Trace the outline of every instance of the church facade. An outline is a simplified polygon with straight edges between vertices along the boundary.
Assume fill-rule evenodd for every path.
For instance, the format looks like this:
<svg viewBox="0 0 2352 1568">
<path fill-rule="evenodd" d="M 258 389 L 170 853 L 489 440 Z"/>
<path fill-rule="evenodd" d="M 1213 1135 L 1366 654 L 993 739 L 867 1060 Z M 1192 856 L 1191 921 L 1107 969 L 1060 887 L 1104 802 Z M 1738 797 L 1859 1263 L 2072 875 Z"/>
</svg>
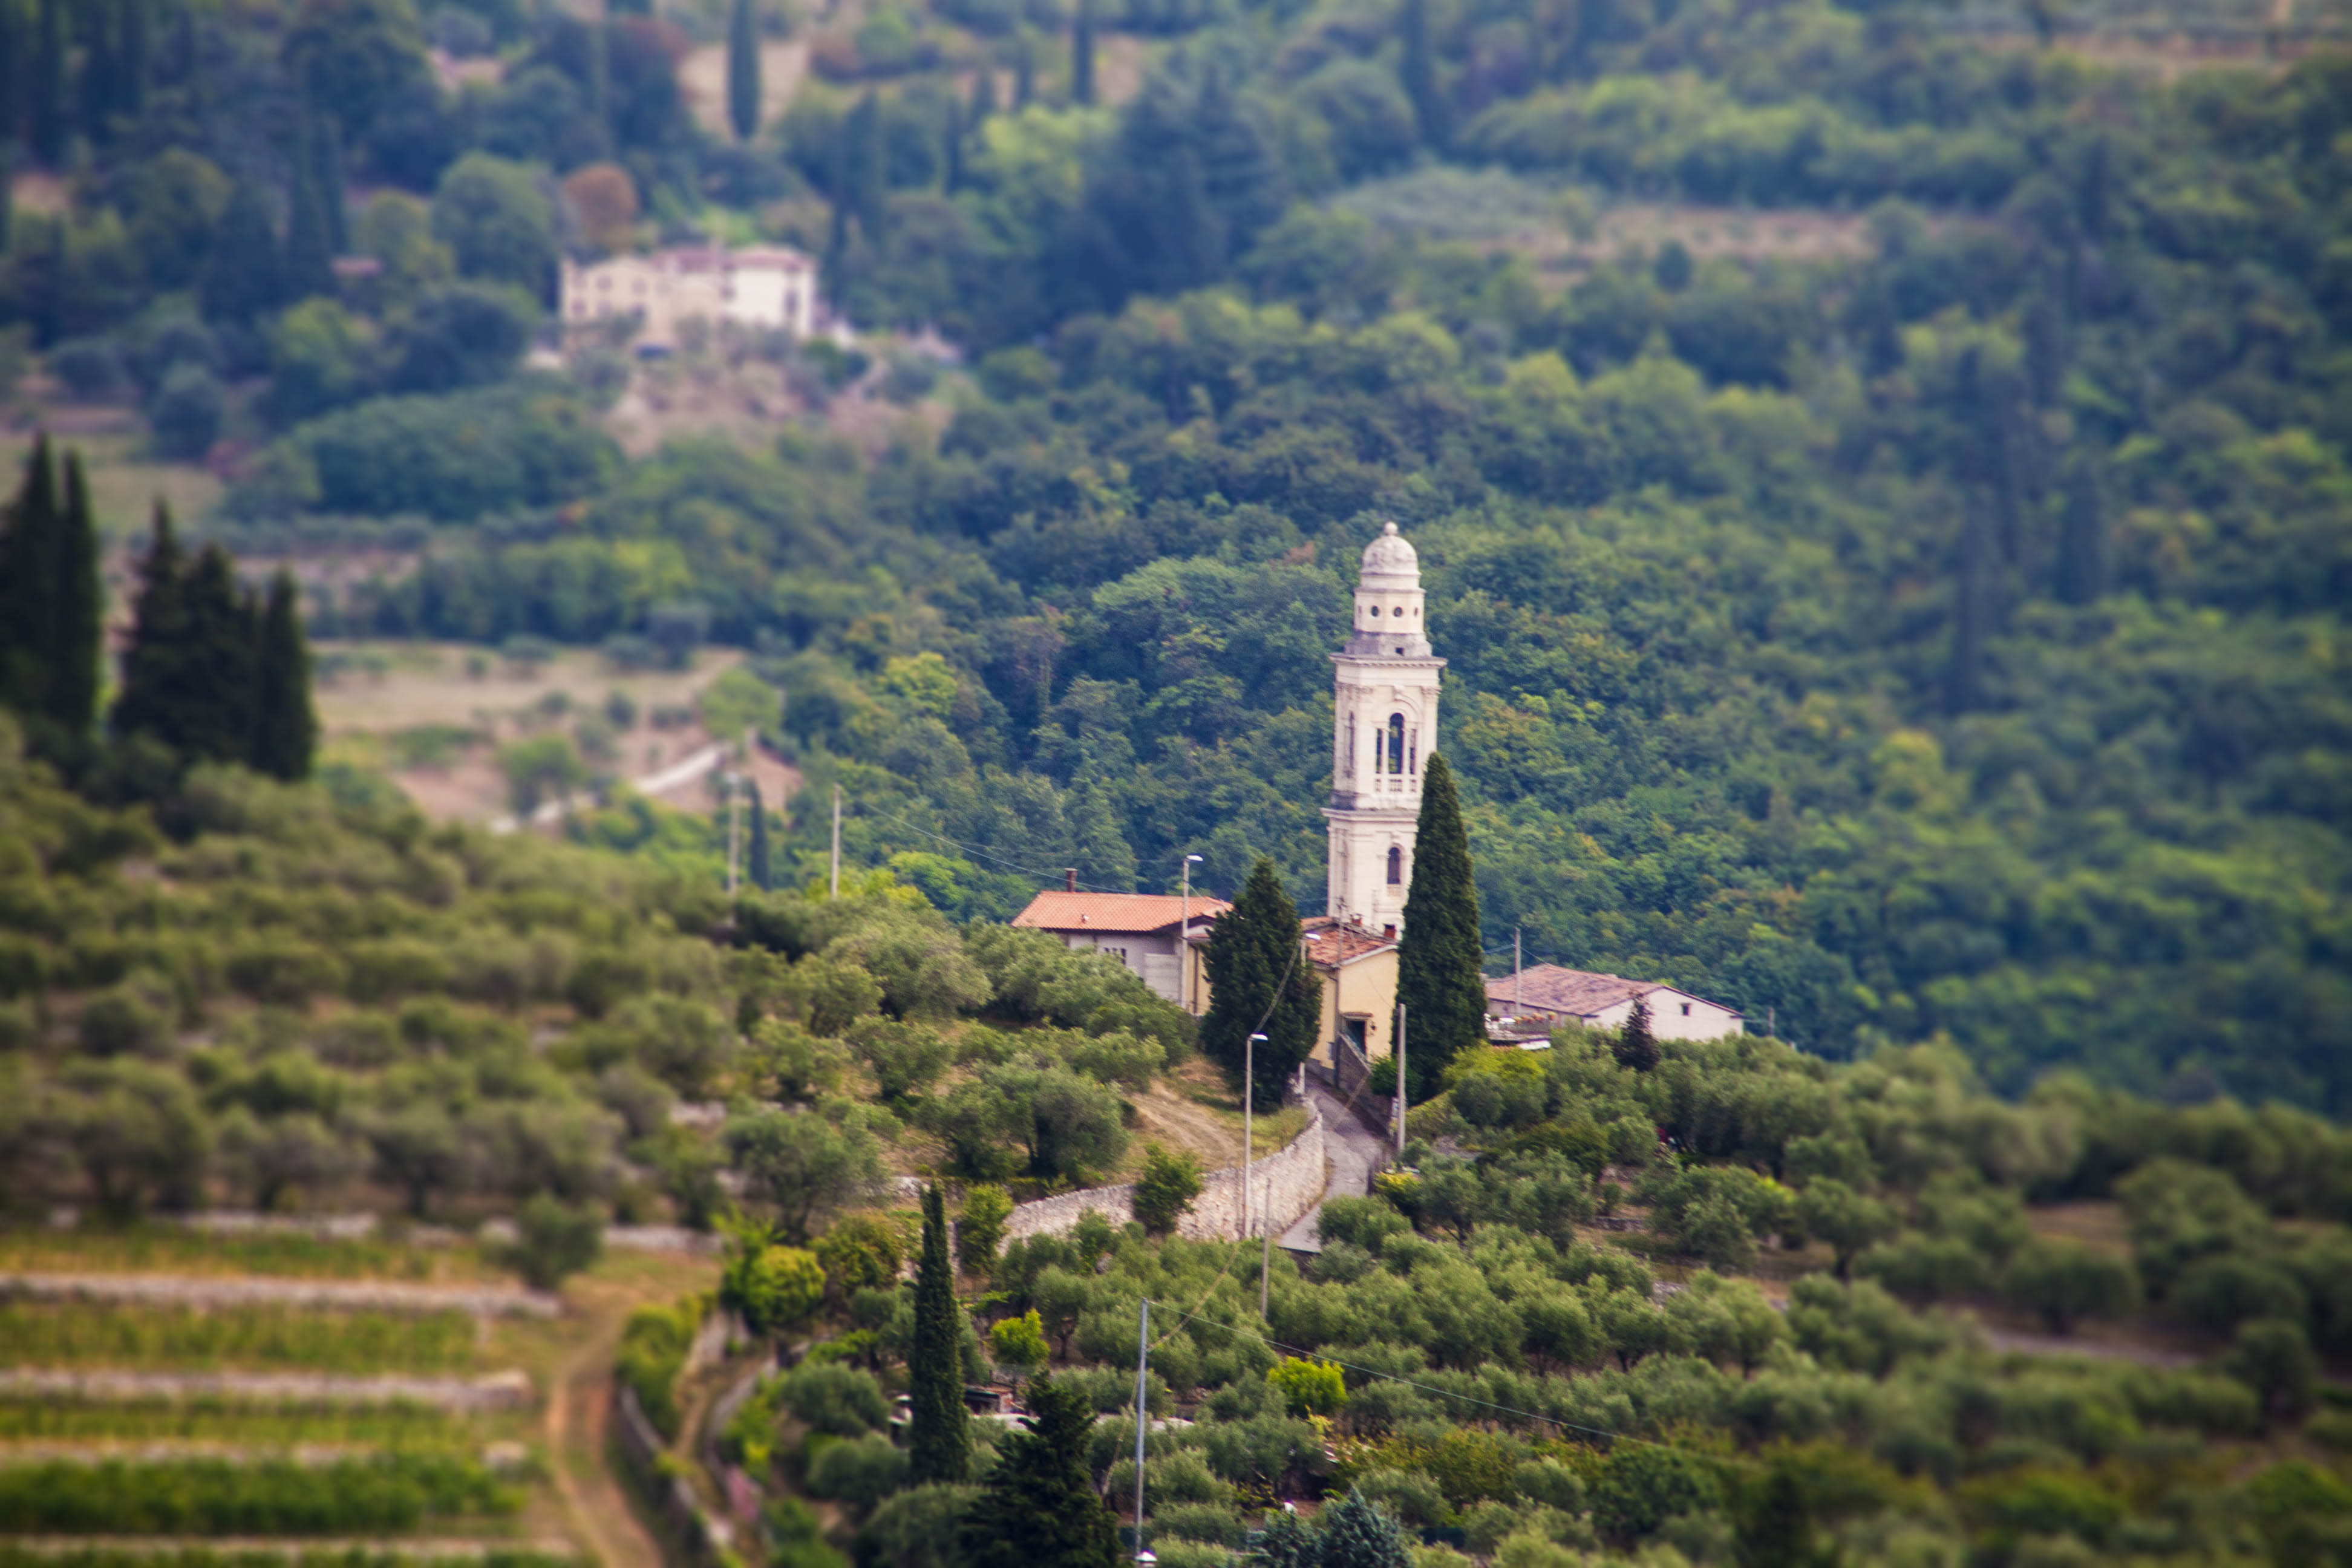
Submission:
<svg viewBox="0 0 2352 1568">
<path fill-rule="evenodd" d="M 1401 932 L 1412 874 L 1423 759 L 1435 746 L 1441 673 L 1446 661 L 1435 656 L 1428 640 L 1416 552 L 1391 521 L 1363 552 L 1350 637 L 1335 655 L 1335 720 L 1331 795 L 1328 807 L 1327 912 L 1334 921 L 1394 939 Z"/>
</svg>

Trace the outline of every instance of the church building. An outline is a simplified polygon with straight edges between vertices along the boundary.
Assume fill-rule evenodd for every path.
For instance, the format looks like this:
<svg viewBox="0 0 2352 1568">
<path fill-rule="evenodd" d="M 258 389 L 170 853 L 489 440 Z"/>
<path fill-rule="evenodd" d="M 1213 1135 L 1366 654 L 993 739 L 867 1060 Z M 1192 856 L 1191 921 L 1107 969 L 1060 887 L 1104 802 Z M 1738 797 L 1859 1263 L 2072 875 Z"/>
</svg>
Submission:
<svg viewBox="0 0 2352 1568">
<path fill-rule="evenodd" d="M 1416 553 L 1391 521 L 1363 552 L 1350 637 L 1335 655 L 1335 728 L 1327 863 L 1327 912 L 1334 921 L 1393 939 L 1401 932 L 1411 879 L 1422 784 L 1422 759 L 1436 739 L 1440 676 L 1446 661 L 1433 655 L 1423 623 L 1424 605 Z"/>
</svg>

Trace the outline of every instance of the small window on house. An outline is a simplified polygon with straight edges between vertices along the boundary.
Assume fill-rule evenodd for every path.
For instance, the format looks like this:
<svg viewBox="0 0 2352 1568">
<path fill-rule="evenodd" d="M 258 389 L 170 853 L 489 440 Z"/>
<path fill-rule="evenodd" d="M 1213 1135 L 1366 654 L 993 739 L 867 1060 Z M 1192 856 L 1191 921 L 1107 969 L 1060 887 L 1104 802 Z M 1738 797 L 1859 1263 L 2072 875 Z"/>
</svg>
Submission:
<svg viewBox="0 0 2352 1568">
<path fill-rule="evenodd" d="M 1392 847 L 1388 850 L 1386 880 L 1388 885 L 1394 886 L 1401 885 L 1402 879 L 1402 852 L 1401 847 Z"/>
<path fill-rule="evenodd" d="M 1691 1016 L 1692 1009 L 1692 1005 L 1686 1002 L 1680 1005 L 1680 1011 L 1682 1016 Z"/>
</svg>

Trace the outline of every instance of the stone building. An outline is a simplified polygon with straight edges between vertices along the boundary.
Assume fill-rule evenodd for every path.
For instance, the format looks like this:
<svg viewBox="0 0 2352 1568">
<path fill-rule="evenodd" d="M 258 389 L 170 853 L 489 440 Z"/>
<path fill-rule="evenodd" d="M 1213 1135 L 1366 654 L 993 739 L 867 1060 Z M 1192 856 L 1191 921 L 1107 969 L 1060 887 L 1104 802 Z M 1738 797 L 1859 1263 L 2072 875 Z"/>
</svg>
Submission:
<svg viewBox="0 0 2352 1568">
<path fill-rule="evenodd" d="M 619 256 L 587 264 L 565 258 L 559 279 L 558 316 L 567 331 L 635 315 L 639 323 L 634 342 L 642 349 L 676 349 L 680 327 L 688 321 L 788 331 L 805 340 L 815 332 L 819 312 L 818 268 L 814 259 L 790 247 L 772 246 L 736 247 L 694 246 Z"/>
</svg>

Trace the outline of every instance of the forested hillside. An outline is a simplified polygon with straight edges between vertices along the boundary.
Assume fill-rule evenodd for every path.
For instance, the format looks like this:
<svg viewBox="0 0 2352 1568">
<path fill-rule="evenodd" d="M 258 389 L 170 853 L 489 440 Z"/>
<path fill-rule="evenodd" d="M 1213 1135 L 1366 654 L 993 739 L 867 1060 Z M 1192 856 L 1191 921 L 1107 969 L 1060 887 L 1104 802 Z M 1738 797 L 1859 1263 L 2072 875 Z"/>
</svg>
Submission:
<svg viewBox="0 0 2352 1568">
<path fill-rule="evenodd" d="M 856 861 L 894 865 L 951 914 L 1003 916 L 1063 865 L 1097 887 L 1165 886 L 1185 851 L 1224 892 L 1266 851 L 1310 909 L 1319 889 L 1327 669 L 1358 547 L 1393 517 L 1422 550 L 1491 947 L 1674 981 L 1725 998 L 1832 1058 L 1948 1033 L 2005 1089 L 2063 1063 L 2144 1089 L 2345 1103 L 2347 772 L 2341 612 L 2352 578 L 2344 334 L 2352 319 L 2343 149 L 2352 83 L 2341 54 L 2157 81 L 2050 49 L 1990 50 L 1906 6 L 1216 6 L 1110 16 L 951 6 L 764 23 L 807 44 L 811 77 L 732 142 L 688 114 L 677 62 L 721 34 L 717 10 L 625 8 L 607 28 L 496 5 L 74 6 L 59 52 L 43 43 L 55 5 L 10 5 L 26 147 L 62 179 L 63 211 L 16 213 L 0 299 L 59 384 L 141 405 L 159 453 L 205 451 L 233 481 L 217 527 L 248 546 L 400 546 L 374 581 L 312 594 L 313 630 L 604 642 L 679 614 L 742 646 L 784 700 L 775 732 L 818 791 L 846 784 Z M 936 324 L 968 357 L 949 372 L 895 345 L 714 345 L 708 357 L 779 355 L 806 413 L 764 450 L 685 443 L 631 462 L 599 428 L 599 410 L 640 372 L 605 346 L 573 344 L 562 371 L 515 369 L 544 317 L 556 258 L 695 233 L 794 238 L 823 253 L 831 297 L 865 328 Z M 1332 198 L 1411 169 L 1425 191 L 1480 164 L 1534 181 L 1570 237 L 1617 202 L 1721 203 L 1724 216 L 1869 211 L 1866 255 L 1805 258 L 1716 241 L 1559 258 L 1442 241 Z M 909 418 L 849 442 L 820 416 L 868 358 Z M 807 875 L 824 814 L 793 805 L 781 841 Z"/>
</svg>

